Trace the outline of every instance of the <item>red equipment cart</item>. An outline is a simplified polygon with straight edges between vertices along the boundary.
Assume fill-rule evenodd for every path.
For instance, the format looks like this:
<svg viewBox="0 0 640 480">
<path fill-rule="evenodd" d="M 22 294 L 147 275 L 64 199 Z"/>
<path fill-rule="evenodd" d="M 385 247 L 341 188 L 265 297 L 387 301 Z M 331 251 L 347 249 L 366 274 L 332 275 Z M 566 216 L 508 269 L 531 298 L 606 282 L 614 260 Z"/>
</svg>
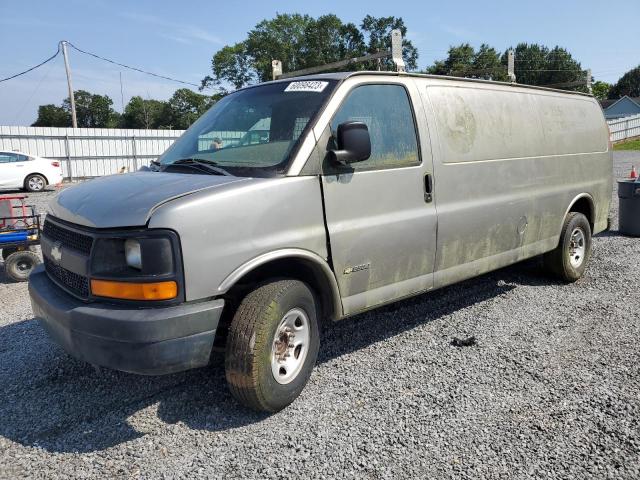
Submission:
<svg viewBox="0 0 640 480">
<path fill-rule="evenodd" d="M 5 271 L 8 277 L 15 281 L 26 281 L 33 268 L 41 262 L 40 258 L 35 252 L 35 245 L 40 244 L 40 217 L 36 212 L 34 207 L 25 203 L 27 196 L 21 195 L 0 196 L 0 247 L 5 265 Z"/>
</svg>

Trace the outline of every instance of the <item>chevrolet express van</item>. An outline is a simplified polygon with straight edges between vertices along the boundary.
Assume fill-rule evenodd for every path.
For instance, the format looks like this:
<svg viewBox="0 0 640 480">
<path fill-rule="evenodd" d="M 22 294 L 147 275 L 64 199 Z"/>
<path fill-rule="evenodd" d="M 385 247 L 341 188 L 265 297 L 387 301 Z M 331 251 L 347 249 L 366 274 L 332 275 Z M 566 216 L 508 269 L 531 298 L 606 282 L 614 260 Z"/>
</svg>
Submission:
<svg viewBox="0 0 640 480">
<path fill-rule="evenodd" d="M 541 254 L 548 269 L 569 283 L 581 278 L 589 261 L 592 235 L 606 229 L 612 186 L 612 164 L 606 123 L 596 99 L 586 95 L 496 82 L 385 72 L 359 72 L 317 75 L 264 83 L 237 91 L 221 99 L 160 157 L 153 170 L 95 179 L 61 191 L 50 204 L 42 239 L 44 265 L 31 274 L 29 287 L 34 314 L 54 341 L 75 357 L 97 365 L 140 374 L 164 374 L 207 365 L 213 348 L 224 348 L 226 376 L 231 392 L 241 403 L 258 410 L 277 411 L 294 401 L 306 384 L 318 355 L 320 322 L 341 319 L 407 297 L 427 292 Z M 250 142 L 237 142 L 258 124 L 262 133 Z"/>
</svg>

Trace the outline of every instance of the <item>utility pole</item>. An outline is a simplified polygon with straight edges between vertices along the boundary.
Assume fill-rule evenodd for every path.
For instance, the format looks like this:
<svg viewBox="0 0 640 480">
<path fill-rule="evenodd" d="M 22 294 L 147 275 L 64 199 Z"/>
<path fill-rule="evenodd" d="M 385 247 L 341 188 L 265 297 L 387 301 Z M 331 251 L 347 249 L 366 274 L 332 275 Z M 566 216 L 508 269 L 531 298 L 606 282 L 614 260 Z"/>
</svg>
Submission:
<svg viewBox="0 0 640 480">
<path fill-rule="evenodd" d="M 72 85 L 71 74 L 68 60 L 67 45 L 67 41 L 61 41 L 60 43 L 62 50 L 64 61 L 67 79 L 69 95 L 71 108 L 72 120 L 72 124 L 73 128 L 77 128 L 77 124 L 76 109 L 75 104 L 74 93 Z"/>
<path fill-rule="evenodd" d="M 587 69 L 586 74 L 586 86 L 589 94 L 593 94 L 592 85 L 592 76 L 591 69 Z"/>
</svg>

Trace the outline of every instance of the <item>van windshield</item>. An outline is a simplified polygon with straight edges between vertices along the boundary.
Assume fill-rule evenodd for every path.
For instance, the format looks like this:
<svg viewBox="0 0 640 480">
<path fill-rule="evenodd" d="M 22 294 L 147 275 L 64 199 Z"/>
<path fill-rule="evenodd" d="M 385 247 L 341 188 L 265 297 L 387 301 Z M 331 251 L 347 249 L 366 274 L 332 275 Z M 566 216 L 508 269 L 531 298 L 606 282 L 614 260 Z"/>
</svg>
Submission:
<svg viewBox="0 0 640 480">
<path fill-rule="evenodd" d="M 303 135 L 337 83 L 335 80 L 307 80 L 275 83 L 249 88 L 230 94 L 219 101 L 184 133 L 159 159 L 162 169 L 176 162 L 201 161 L 219 168 L 236 176 L 273 176 L 284 172 Z"/>
</svg>

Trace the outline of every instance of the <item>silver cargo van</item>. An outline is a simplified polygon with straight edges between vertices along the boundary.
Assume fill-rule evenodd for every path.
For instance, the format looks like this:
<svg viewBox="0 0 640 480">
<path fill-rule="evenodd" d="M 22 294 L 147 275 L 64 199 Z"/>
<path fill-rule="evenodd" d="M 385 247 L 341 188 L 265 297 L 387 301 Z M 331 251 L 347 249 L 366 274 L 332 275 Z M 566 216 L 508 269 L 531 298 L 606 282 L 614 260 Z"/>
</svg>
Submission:
<svg viewBox="0 0 640 480">
<path fill-rule="evenodd" d="M 31 275 L 29 287 L 34 313 L 51 337 L 71 354 L 90 363 L 139 374 L 164 374 L 207 365 L 213 348 L 224 348 L 226 376 L 232 392 L 241 403 L 258 410 L 277 411 L 295 400 L 307 382 L 319 351 L 319 327 L 324 320 L 337 320 L 410 296 L 420 294 L 541 254 L 548 269 L 569 283 L 582 277 L 589 259 L 592 235 L 606 229 L 612 185 L 612 164 L 606 123 L 598 103 L 591 96 L 510 84 L 399 73 L 360 72 L 318 75 L 271 82 L 243 89 L 224 97 L 184 133 L 150 171 L 99 178 L 62 191 L 50 204 L 42 240 L 44 265 Z"/>
</svg>

